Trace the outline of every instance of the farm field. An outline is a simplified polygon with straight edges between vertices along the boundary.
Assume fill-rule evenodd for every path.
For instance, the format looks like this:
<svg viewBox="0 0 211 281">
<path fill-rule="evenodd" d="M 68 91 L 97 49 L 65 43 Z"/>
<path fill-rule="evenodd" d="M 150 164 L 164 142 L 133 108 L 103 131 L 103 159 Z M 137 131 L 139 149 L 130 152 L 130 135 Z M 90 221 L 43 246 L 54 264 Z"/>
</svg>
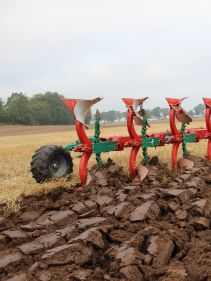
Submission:
<svg viewBox="0 0 211 281">
<path fill-rule="evenodd" d="M 140 184 L 133 184 L 120 166 L 114 165 L 111 160 L 103 169 L 92 168 L 90 172 L 93 177 L 93 181 L 85 192 L 79 193 L 72 188 L 65 188 L 62 182 L 53 185 L 43 186 L 39 188 L 30 182 L 28 173 L 26 172 L 26 182 L 22 176 L 23 184 L 29 186 L 31 194 L 34 186 L 36 194 L 22 197 L 20 208 L 15 212 L 4 212 L 1 208 L 0 213 L 0 280 L 5 281 L 19 280 L 24 281 L 56 281 L 60 280 L 69 281 L 152 281 L 200 281 L 210 280 L 211 276 L 210 262 L 211 258 L 211 249 L 210 245 L 211 233 L 210 229 L 211 209 L 211 179 L 210 175 L 211 165 L 206 159 L 198 157 L 191 157 L 195 164 L 192 170 L 180 169 L 178 173 L 173 173 L 162 163 L 152 164 L 147 178 Z M 39 191 L 50 190 L 44 194 Z M 116 161 L 121 161 L 119 156 Z"/>
<path fill-rule="evenodd" d="M 211 276 L 210 262 L 211 258 L 210 240 L 211 236 L 210 226 L 211 218 L 211 179 L 210 175 L 211 163 L 204 158 L 207 145 L 206 141 L 196 144 L 192 144 L 188 148 L 192 154 L 199 157 L 191 156 L 195 164 L 191 170 L 180 169 L 177 173 L 172 173 L 164 163 L 168 163 L 170 159 L 171 145 L 150 150 L 151 156 L 156 155 L 160 158 L 160 163 L 150 164 L 149 175 L 140 185 L 132 183 L 128 174 L 128 164 L 129 150 L 104 154 L 104 162 L 109 157 L 116 161 L 116 165 L 110 160 L 102 170 L 91 166 L 95 163 L 94 156 L 90 163 L 90 170 L 93 180 L 85 192 L 79 193 L 70 187 L 79 181 L 78 170 L 79 156 L 73 153 L 75 167 L 72 180 L 60 180 L 42 184 L 36 184 L 31 176 L 30 169 L 31 156 L 38 147 L 47 144 L 65 144 L 77 140 L 73 127 L 36 127 L 32 128 L 19 126 L 16 130 L 16 134 L 11 135 L 7 127 L 1 127 L 0 148 L 0 262 L 0 277 L 2 281 L 16 280 L 41 281 L 74 280 L 101 281 L 169 281 L 173 280 L 184 281 L 210 280 Z M 125 126 L 102 127 L 102 136 L 121 135 L 128 135 Z M 168 122 L 152 123 L 151 131 L 155 132 L 168 130 Z M 203 121 L 196 120 L 193 125 L 197 127 L 203 127 Z M 90 136 L 94 131 L 90 129 Z M 140 154 L 139 160 L 143 159 Z"/>
<path fill-rule="evenodd" d="M 47 144 L 59 144 L 64 145 L 70 142 L 76 141 L 77 137 L 75 131 L 74 126 L 0 126 L 0 203 L 5 203 L 9 208 L 18 209 L 21 195 L 28 195 L 37 194 L 41 192 L 46 192 L 59 186 L 70 187 L 79 181 L 78 173 L 79 155 L 72 153 L 72 157 L 74 158 L 74 171 L 72 176 L 72 180 L 66 181 L 65 179 L 42 184 L 36 184 L 30 173 L 30 165 L 31 157 L 35 150 L 41 146 Z M 109 157 L 113 159 L 118 165 L 123 166 L 126 174 L 128 173 L 128 167 L 129 149 L 121 152 L 113 152 L 103 155 L 103 159 L 105 160 Z M 102 125 L 102 137 L 116 135 L 128 135 L 127 130 L 125 125 Z M 171 145 L 149 150 L 151 156 L 158 156 L 161 161 L 162 162 L 166 163 L 170 161 Z M 206 153 L 206 141 L 203 141 L 198 144 L 192 144 L 188 146 L 189 150 L 193 155 L 200 156 L 204 156 Z M 157 132 L 169 130 L 169 125 L 167 121 L 161 121 L 159 122 L 152 122 L 149 132 Z M 195 120 L 188 128 L 203 128 L 206 123 L 202 120 Z M 90 162 L 90 167 L 96 162 L 93 156 Z M 89 128 L 89 136 L 93 135 L 93 130 Z M 138 159 L 142 160 L 142 154 Z"/>
</svg>

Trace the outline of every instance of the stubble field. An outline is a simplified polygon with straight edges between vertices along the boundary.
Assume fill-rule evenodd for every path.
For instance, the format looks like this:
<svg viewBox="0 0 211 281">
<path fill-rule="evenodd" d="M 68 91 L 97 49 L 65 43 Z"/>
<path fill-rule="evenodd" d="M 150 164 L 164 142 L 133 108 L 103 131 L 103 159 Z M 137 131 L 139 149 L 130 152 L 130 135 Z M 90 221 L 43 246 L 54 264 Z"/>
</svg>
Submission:
<svg viewBox="0 0 211 281">
<path fill-rule="evenodd" d="M 22 195 L 28 195 L 37 194 L 43 192 L 47 192 L 60 186 L 69 188 L 70 187 L 79 181 L 78 170 L 79 159 L 78 154 L 72 152 L 72 156 L 74 161 L 74 171 L 71 180 L 68 181 L 64 179 L 52 182 L 45 183 L 41 185 L 35 183 L 34 179 L 31 177 L 30 166 L 31 157 L 36 149 L 43 145 L 52 144 L 64 145 L 68 143 L 76 141 L 77 137 L 73 126 L 0 126 L 0 203 L 6 203 L 7 208 L 18 209 L 19 207 L 19 202 Z M 103 159 L 105 160 L 109 157 L 113 159 L 117 164 L 124 167 L 124 171 L 128 174 L 128 161 L 130 149 L 120 152 L 113 152 L 103 155 Z M 116 135 L 122 135 L 126 136 L 128 133 L 125 125 L 117 125 L 113 126 L 102 126 L 102 137 Z M 157 155 L 162 162 L 170 162 L 171 145 L 163 147 L 160 147 L 156 149 L 150 149 L 149 152 L 151 156 Z M 197 144 L 192 144 L 188 146 L 189 151 L 194 155 L 199 156 L 204 156 L 206 153 L 206 141 L 203 141 Z M 157 132 L 169 130 L 169 123 L 166 121 L 152 123 L 149 132 Z M 197 128 L 204 128 L 206 123 L 202 120 L 196 120 L 188 127 Z M 95 162 L 94 156 L 92 157 L 89 164 L 90 168 Z M 90 127 L 88 134 L 93 136 L 93 131 Z M 142 161 L 142 155 L 140 154 L 138 161 Z"/>
</svg>

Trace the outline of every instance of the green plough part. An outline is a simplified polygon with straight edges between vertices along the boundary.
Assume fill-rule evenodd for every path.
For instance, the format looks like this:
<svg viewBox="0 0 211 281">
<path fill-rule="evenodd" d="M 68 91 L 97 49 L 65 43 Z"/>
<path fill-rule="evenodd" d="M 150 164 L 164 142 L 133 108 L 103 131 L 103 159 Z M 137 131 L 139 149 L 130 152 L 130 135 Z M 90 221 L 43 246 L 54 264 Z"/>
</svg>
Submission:
<svg viewBox="0 0 211 281">
<path fill-rule="evenodd" d="M 113 151 L 117 150 L 117 142 L 113 141 L 100 141 L 98 142 L 93 142 L 92 146 L 94 155 L 95 154 L 99 154 L 100 153 Z M 72 150 L 76 147 L 81 145 L 82 144 L 78 141 L 79 142 L 68 144 L 68 145 L 63 148 L 71 151 Z"/>
<path fill-rule="evenodd" d="M 76 147 L 81 145 L 81 143 L 78 139 L 75 143 L 71 143 L 65 146 L 64 149 L 67 150 L 71 151 L 72 150 Z M 93 137 L 91 137 L 89 138 L 91 142 L 94 142 L 95 138 Z"/>
<path fill-rule="evenodd" d="M 71 151 L 76 147 L 80 145 L 80 143 L 79 143 L 75 142 L 77 143 L 72 143 L 65 146 L 64 149 L 67 150 Z"/>
<path fill-rule="evenodd" d="M 184 134 L 184 139 L 185 143 L 191 143 L 196 142 L 196 135 L 194 134 Z"/>
<path fill-rule="evenodd" d="M 91 137 L 89 138 L 92 143 L 93 153 L 94 154 L 96 155 L 96 161 L 99 167 L 102 167 L 103 163 L 101 156 L 101 153 L 107 152 L 114 151 L 118 150 L 118 146 L 116 141 L 101 141 L 100 138 L 100 123 L 98 118 L 96 116 L 95 125 L 95 132 L 94 137 Z M 82 145 L 81 144 L 81 142 L 79 140 L 75 142 L 77 143 L 71 143 L 65 146 L 64 149 L 71 151 L 72 150 L 78 146 Z"/>
<path fill-rule="evenodd" d="M 151 137 L 144 137 L 142 140 L 142 148 L 155 147 L 159 146 L 160 144 L 160 138 L 158 137 L 153 137 L 155 138 Z"/>
<path fill-rule="evenodd" d="M 99 142 L 93 143 L 92 148 L 93 146 L 93 152 L 94 154 L 98 154 L 100 153 L 113 151 L 117 150 L 117 142 L 113 141 L 105 141 L 103 142 Z"/>
</svg>

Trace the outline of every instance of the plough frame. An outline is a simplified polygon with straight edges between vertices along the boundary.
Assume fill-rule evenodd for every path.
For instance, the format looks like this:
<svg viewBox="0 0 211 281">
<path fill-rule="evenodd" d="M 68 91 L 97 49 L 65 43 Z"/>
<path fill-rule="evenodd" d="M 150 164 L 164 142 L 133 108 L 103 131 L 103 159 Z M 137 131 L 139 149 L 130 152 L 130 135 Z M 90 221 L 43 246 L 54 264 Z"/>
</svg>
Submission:
<svg viewBox="0 0 211 281">
<path fill-rule="evenodd" d="M 74 113 L 76 130 L 79 141 L 69 144 L 64 148 L 67 150 L 83 153 L 80 160 L 79 171 L 80 179 L 83 186 L 87 185 L 89 181 L 89 177 L 87 175 L 87 168 L 88 162 L 92 154 L 96 154 L 96 160 L 99 167 L 102 167 L 103 163 L 101 157 L 101 153 L 113 151 L 121 151 L 127 148 L 131 148 L 129 160 L 129 169 L 131 177 L 135 179 L 142 180 L 146 177 L 148 170 L 142 165 L 137 166 L 136 161 L 139 150 L 142 148 L 144 163 L 146 165 L 149 161 L 149 157 L 146 148 L 164 146 L 168 144 L 172 144 L 171 160 L 173 169 L 177 169 L 178 165 L 192 168 L 194 164 L 193 162 L 187 159 L 188 154 L 186 146 L 187 143 L 191 143 L 198 142 L 203 139 L 208 139 L 207 154 L 207 159 L 211 161 L 211 98 L 202 98 L 206 107 L 205 116 L 207 129 L 186 129 L 186 124 L 192 121 L 189 115 L 182 109 L 181 104 L 183 99 L 166 98 L 170 108 L 169 123 L 170 121 L 170 131 L 148 134 L 147 131 L 148 122 L 146 113 L 141 116 L 137 111 L 137 106 L 141 108 L 144 102 L 147 98 L 142 99 L 122 98 L 127 108 L 127 124 L 128 136 L 115 136 L 104 138 L 100 138 L 100 115 L 97 110 L 95 121 L 95 133 L 93 137 L 88 137 L 85 130 L 86 126 L 84 120 L 86 112 L 96 103 L 102 99 L 98 98 L 94 100 L 63 99 L 63 103 Z M 134 124 L 138 122 L 142 126 L 141 135 L 137 134 Z M 181 144 L 184 158 L 178 161 L 178 150 Z M 180 130 L 177 126 L 176 119 L 182 123 Z M 79 110 L 81 106 L 83 110 Z M 144 112 L 142 108 L 142 114 Z"/>
</svg>

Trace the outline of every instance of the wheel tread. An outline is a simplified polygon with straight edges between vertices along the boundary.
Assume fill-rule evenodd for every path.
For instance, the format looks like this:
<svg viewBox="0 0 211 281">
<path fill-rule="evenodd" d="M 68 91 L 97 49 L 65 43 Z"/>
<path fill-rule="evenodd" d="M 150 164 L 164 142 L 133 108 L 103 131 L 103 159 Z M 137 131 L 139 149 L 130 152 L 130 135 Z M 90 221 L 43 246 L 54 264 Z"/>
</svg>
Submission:
<svg viewBox="0 0 211 281">
<path fill-rule="evenodd" d="M 36 181 L 37 183 L 41 183 L 48 180 L 52 179 L 53 177 L 49 169 L 49 159 L 55 155 L 58 154 L 62 154 L 68 162 L 68 169 L 63 176 L 67 176 L 71 174 L 73 170 L 73 165 L 72 158 L 69 152 L 70 151 L 65 150 L 62 146 L 52 145 L 45 145 L 47 146 L 43 146 L 36 150 L 33 156 L 30 164 L 31 166 L 31 172 L 33 177 Z"/>
</svg>

